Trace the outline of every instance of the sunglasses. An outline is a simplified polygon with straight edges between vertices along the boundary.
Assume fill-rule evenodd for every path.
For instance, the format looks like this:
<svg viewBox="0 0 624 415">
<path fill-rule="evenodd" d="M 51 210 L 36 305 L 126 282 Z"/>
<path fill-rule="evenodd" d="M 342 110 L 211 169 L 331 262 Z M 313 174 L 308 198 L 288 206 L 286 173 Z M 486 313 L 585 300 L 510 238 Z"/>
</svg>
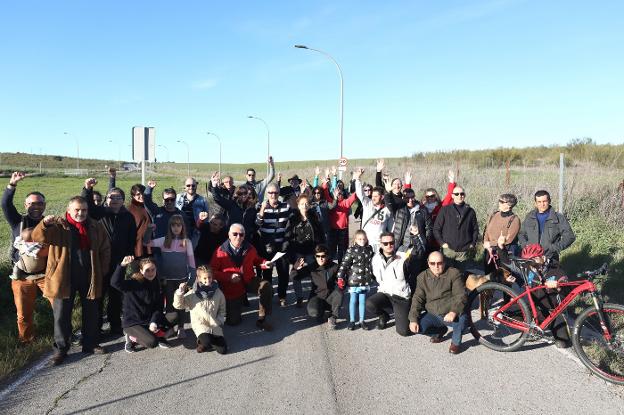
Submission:
<svg viewBox="0 0 624 415">
<path fill-rule="evenodd" d="M 244 237 L 245 235 L 245 233 L 237 232 L 232 232 L 232 236 L 237 237 Z"/>
<path fill-rule="evenodd" d="M 508 203 L 510 203 L 504 200 L 498 200 L 498 202 L 502 204 Z"/>
<path fill-rule="evenodd" d="M 249 194 L 245 192 L 242 193 L 236 193 L 237 196 L 246 196 Z"/>
<path fill-rule="evenodd" d="M 381 244 L 385 246 L 391 246 L 395 245 L 395 242 L 393 241 L 385 241 L 387 242 L 382 241 Z"/>
<path fill-rule="evenodd" d="M 164 199 L 163 199 L 165 203 L 172 202 L 176 201 L 175 200 L 175 198 L 166 198 Z"/>
<path fill-rule="evenodd" d="M 327 255 L 315 255 L 316 258 L 323 259 L 327 257 Z"/>
<path fill-rule="evenodd" d="M 429 265 L 434 266 L 440 266 L 444 265 L 444 262 L 429 262 Z"/>
<path fill-rule="evenodd" d="M 428 198 L 434 198 L 437 196 L 434 194 L 426 194 L 425 197 Z"/>
<path fill-rule="evenodd" d="M 417 198 L 413 195 L 410 196 L 406 195 L 405 194 L 404 199 L 408 200 L 412 200 Z"/>
<path fill-rule="evenodd" d="M 185 187 L 195 188 L 198 186 L 194 185 L 189 184 L 185 185 Z"/>
<path fill-rule="evenodd" d="M 463 192 L 455 193 L 454 191 L 453 195 L 456 196 L 465 196 L 465 193 Z"/>
<path fill-rule="evenodd" d="M 114 201 L 123 200 L 124 198 L 120 196 L 108 196 L 108 199 L 112 201 Z"/>
<path fill-rule="evenodd" d="M 251 177 L 255 176 L 255 173 L 248 173 L 247 176 Z"/>
<path fill-rule="evenodd" d="M 269 194 L 278 194 L 278 192 L 266 192 Z"/>
</svg>

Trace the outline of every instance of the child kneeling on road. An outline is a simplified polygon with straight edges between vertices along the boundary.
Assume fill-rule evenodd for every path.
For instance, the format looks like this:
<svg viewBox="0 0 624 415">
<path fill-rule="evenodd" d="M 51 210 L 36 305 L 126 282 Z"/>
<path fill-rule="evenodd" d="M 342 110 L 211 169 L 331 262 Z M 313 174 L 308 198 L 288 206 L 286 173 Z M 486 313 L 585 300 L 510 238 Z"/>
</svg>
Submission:
<svg viewBox="0 0 624 415">
<path fill-rule="evenodd" d="M 126 267 L 133 262 L 134 256 L 126 256 L 117 267 L 111 278 L 111 286 L 123 293 L 123 316 L 122 325 L 126 338 L 125 351 L 129 353 L 135 352 L 135 344 L 139 344 L 147 348 L 153 348 L 157 347 L 166 348 L 170 347 L 166 339 L 172 332 L 163 314 L 163 302 L 160 284 L 156 276 L 156 264 L 152 258 L 144 258 L 139 261 L 137 272 L 133 273 L 130 279 L 125 279 Z"/>
<path fill-rule="evenodd" d="M 173 298 L 173 306 L 178 310 L 189 309 L 191 317 L 191 326 L 197 338 L 197 353 L 216 350 L 220 354 L 224 354 L 228 351 L 222 329 L 226 318 L 226 302 L 224 294 L 219 288 L 218 284 L 213 278 L 212 268 L 205 266 L 199 266 L 196 272 L 197 277 L 195 287 L 185 294 L 187 283 L 181 283 Z"/>
</svg>

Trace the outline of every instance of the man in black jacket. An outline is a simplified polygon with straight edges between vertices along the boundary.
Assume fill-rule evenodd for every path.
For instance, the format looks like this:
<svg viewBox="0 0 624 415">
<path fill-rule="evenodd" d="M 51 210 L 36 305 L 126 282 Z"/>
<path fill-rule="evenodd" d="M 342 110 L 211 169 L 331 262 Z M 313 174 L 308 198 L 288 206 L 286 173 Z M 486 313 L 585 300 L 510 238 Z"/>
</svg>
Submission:
<svg viewBox="0 0 624 415">
<path fill-rule="evenodd" d="M 328 320 L 328 328 L 335 329 L 339 311 L 342 302 L 343 294 L 342 290 L 337 284 L 337 274 L 339 266 L 331 260 L 328 247 L 320 243 L 314 248 L 315 262 L 311 264 L 305 264 L 304 258 L 301 258 L 295 263 L 291 272 L 291 279 L 299 281 L 308 277 L 311 279 L 312 288 L 307 306 L 307 312 L 310 317 L 323 321 L 326 310 L 331 310 L 331 315 Z"/>
<path fill-rule="evenodd" d="M 479 232 L 477 219 L 475 211 L 465 201 L 465 192 L 462 187 L 456 186 L 452 192 L 453 204 L 442 207 L 437 217 L 434 225 L 433 232 L 435 238 L 439 244 L 448 266 L 452 266 L 464 272 L 471 262 L 473 258 L 475 249 L 479 236 Z"/>
<path fill-rule="evenodd" d="M 157 181 L 149 180 L 143 195 L 144 199 L 144 206 L 152 217 L 153 222 L 156 228 L 153 232 L 152 237 L 154 239 L 166 236 L 168 228 L 169 219 L 174 215 L 181 215 L 185 220 L 185 224 L 187 228 L 192 225 L 186 221 L 187 218 L 180 209 L 176 208 L 176 202 L 177 192 L 172 188 L 165 188 L 162 193 L 163 201 L 163 206 L 157 206 L 153 199 L 153 189 L 157 186 Z M 151 248 L 155 250 L 159 248 Z"/>
<path fill-rule="evenodd" d="M 27 194 L 24 204 L 27 213 L 23 216 L 18 212 L 13 202 L 16 189 L 18 184 L 26 175 L 22 172 L 13 172 L 2 197 L 2 208 L 4 216 L 11 229 L 11 261 L 14 265 L 20 258 L 19 252 L 13 245 L 16 238 L 20 236 L 22 229 L 33 228 L 42 220 L 46 205 L 44 195 L 38 192 L 31 192 Z M 11 286 L 14 296 L 17 318 L 18 336 L 20 343 L 28 343 L 34 339 L 33 313 L 38 290 L 43 292 L 44 272 L 26 276 L 24 279 L 12 276 Z"/>
<path fill-rule="evenodd" d="M 105 206 L 96 206 L 93 201 L 93 188 L 98 182 L 94 179 L 87 179 L 81 195 L 87 200 L 89 216 L 103 224 L 111 245 L 111 258 L 108 272 L 104 275 L 103 288 L 100 306 L 99 321 L 98 327 L 102 328 L 103 306 L 103 300 L 106 293 L 108 293 L 107 318 L 110 325 L 110 333 L 116 335 L 123 335 L 121 322 L 122 295 L 118 290 L 110 289 L 111 276 L 124 257 L 133 255 L 135 246 L 137 229 L 134 217 L 124 206 L 125 195 L 122 189 L 113 187 L 108 190 L 105 200 Z"/>
</svg>

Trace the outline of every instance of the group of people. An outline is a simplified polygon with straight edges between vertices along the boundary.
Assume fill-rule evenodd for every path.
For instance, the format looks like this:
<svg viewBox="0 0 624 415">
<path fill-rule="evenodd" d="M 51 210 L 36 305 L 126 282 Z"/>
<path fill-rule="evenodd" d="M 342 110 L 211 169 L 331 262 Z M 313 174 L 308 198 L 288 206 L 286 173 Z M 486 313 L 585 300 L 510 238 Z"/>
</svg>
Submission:
<svg viewBox="0 0 624 415">
<path fill-rule="evenodd" d="M 275 181 L 274 161 L 269 157 L 269 175 L 257 182 L 255 169 L 246 170 L 246 181 L 236 187 L 233 177 L 213 174 L 206 186 L 211 198 L 197 194 L 198 180 L 186 178 L 182 193 L 170 188 L 163 189 L 161 206 L 154 201 L 155 181 L 132 185 L 128 202 L 124 190 L 116 186 L 116 171 L 109 169 L 109 186 L 104 195 L 96 191 L 97 179 L 86 178 L 81 195 L 70 198 L 63 216 L 45 215 L 45 196 L 36 190 L 27 194 L 22 215 L 13 204 L 16 188 L 26 175 L 13 172 L 2 198 L 2 209 L 12 231 L 12 283 L 20 342 L 27 343 L 34 339 L 33 310 L 38 290 L 50 301 L 54 318 L 54 364 L 61 364 L 69 351 L 72 336 L 71 317 L 75 296 L 79 295 L 82 311 L 81 343 L 83 353 L 106 353 L 100 345 L 105 315 L 110 327 L 107 335 L 125 336 L 125 350 L 132 354 L 138 346 L 169 348 L 168 337 L 186 338 L 185 323 L 189 321 L 197 339 L 196 352 L 228 352 L 223 326 L 240 324 L 250 293 L 258 297 L 256 326 L 261 330 L 273 330 L 269 319 L 273 311 L 273 274 L 277 274 L 277 305 L 288 307 L 287 290 L 292 282 L 296 308 L 306 307 L 307 315 L 336 329 L 345 291 L 349 295 L 347 328 L 369 330 L 366 317 L 377 317 L 376 327 L 384 330 L 392 318 L 397 333 L 402 336 L 418 333 L 430 335 L 432 343 L 441 343 L 450 325 L 453 331 L 449 352 L 459 354 L 465 322 L 466 278 L 474 262 L 476 248 L 482 237 L 485 272 L 493 271 L 511 255 L 528 252 L 538 253 L 550 267 L 557 267 L 560 252 L 573 243 L 575 237 L 566 218 L 551 207 L 548 191 L 535 192 L 534 208 L 523 221 L 512 211 L 518 200 L 513 194 L 501 194 L 496 211 L 489 217 L 481 235 L 475 210 L 466 203 L 466 193 L 449 171 L 446 196 L 442 199 L 434 188 L 427 188 L 420 199 L 411 187 L 411 172 L 406 172 L 403 178 L 388 178 L 383 159 L 377 162 L 374 184 L 363 182 L 364 169 L 356 169 L 347 183 L 338 178 L 336 169 L 316 170 L 312 184 L 294 174 L 283 187 L 280 173 Z M 311 287 L 306 299 L 301 281 L 309 279 Z M 359 226 L 350 245 L 349 226 Z M 349 221 L 352 214 L 360 221 Z"/>
</svg>

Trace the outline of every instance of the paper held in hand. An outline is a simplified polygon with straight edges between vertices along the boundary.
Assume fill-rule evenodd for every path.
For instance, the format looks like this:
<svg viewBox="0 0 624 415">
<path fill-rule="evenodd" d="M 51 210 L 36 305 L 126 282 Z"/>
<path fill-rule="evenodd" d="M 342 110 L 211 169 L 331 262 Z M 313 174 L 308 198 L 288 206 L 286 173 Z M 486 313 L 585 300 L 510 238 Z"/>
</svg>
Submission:
<svg viewBox="0 0 624 415">
<path fill-rule="evenodd" d="M 277 252 L 274 257 L 269 261 L 272 263 L 274 263 L 286 254 L 282 252 Z"/>
</svg>

